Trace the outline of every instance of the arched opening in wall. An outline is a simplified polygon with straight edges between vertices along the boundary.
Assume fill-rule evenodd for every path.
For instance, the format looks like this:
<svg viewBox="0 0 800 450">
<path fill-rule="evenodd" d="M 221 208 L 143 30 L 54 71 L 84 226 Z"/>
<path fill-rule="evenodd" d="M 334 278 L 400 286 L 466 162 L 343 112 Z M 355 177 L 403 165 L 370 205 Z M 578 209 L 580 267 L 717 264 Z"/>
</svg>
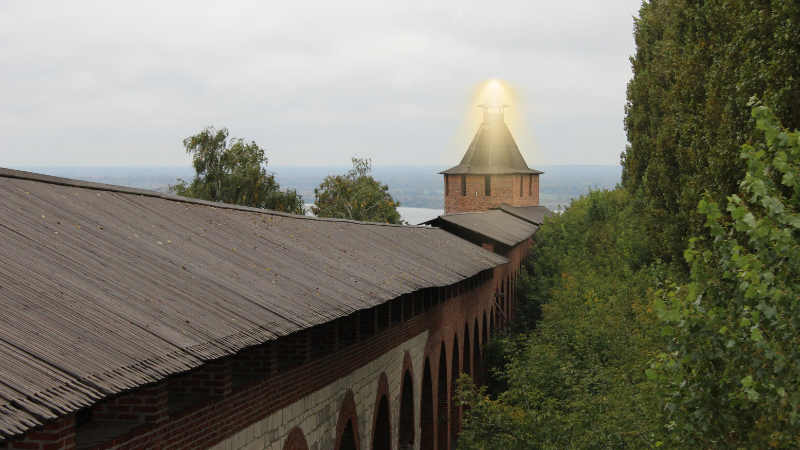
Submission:
<svg viewBox="0 0 800 450">
<path fill-rule="evenodd" d="M 296 427 L 290 431 L 286 442 L 284 445 L 283 450 L 308 450 L 307 442 L 301 429 Z"/>
<path fill-rule="evenodd" d="M 401 397 L 400 413 L 399 418 L 399 449 L 413 449 L 415 438 L 414 413 L 414 405 L 413 382 L 410 372 L 406 370 L 403 381 Z"/>
<path fill-rule="evenodd" d="M 499 300 L 497 318 L 498 324 L 497 328 L 500 330 L 504 329 L 504 325 L 503 316 L 504 305 L 506 298 L 505 279 L 501 283 L 501 297 Z"/>
<path fill-rule="evenodd" d="M 373 450 L 391 450 L 391 426 L 389 414 L 389 402 L 386 395 L 382 395 L 379 404 L 373 437 Z"/>
<path fill-rule="evenodd" d="M 343 435 L 340 443 L 339 450 L 358 450 L 356 446 L 355 437 L 353 427 L 352 419 L 348 419 L 347 423 L 345 427 Z"/>
<path fill-rule="evenodd" d="M 433 404 L 432 377 L 429 359 L 426 358 L 424 367 L 422 384 L 421 399 L 421 408 L 420 423 L 421 433 L 420 450 L 434 450 L 434 413 Z"/>
<path fill-rule="evenodd" d="M 511 277 L 509 276 L 507 280 L 507 290 L 508 294 L 507 296 L 507 300 L 505 303 L 505 313 L 507 318 L 511 317 L 510 316 L 511 310 L 510 306 L 512 297 L 513 297 L 514 291 Z"/>
<path fill-rule="evenodd" d="M 452 400 L 457 394 L 457 389 L 460 370 L 458 337 L 457 334 L 454 338 L 454 342 L 452 351 L 451 372 L 451 386 L 450 399 Z M 460 431 L 461 419 L 461 412 L 460 407 L 455 404 L 450 404 L 450 443 L 451 447 L 455 446 Z"/>
<path fill-rule="evenodd" d="M 463 361 L 462 369 L 462 373 L 464 373 L 471 377 L 472 377 L 471 367 L 471 352 L 469 324 L 465 324 L 464 331 Z"/>
<path fill-rule="evenodd" d="M 437 421 L 436 419 L 438 450 L 446 450 L 448 447 L 448 433 L 449 413 L 448 406 L 449 402 L 447 380 L 447 372 L 446 349 L 444 342 L 441 343 L 440 356 L 438 373 L 437 394 Z"/>
<path fill-rule="evenodd" d="M 489 333 L 489 329 L 487 325 L 487 317 L 485 312 L 484 310 L 482 319 L 483 323 L 482 332 L 481 338 L 482 337 L 481 343 L 484 344 L 488 342 Z"/>
<path fill-rule="evenodd" d="M 477 386 L 482 383 L 482 368 L 481 345 L 479 331 L 479 326 L 478 321 L 479 320 L 475 319 L 474 323 L 473 340 L 474 338 L 473 347 L 473 378 Z"/>
<path fill-rule="evenodd" d="M 353 392 L 348 389 L 343 395 L 336 428 L 336 444 L 333 450 L 355 450 L 361 447 L 355 399 Z M 379 376 L 379 388 L 381 384 Z"/>
<path fill-rule="evenodd" d="M 491 332 L 494 332 L 496 328 L 495 315 L 494 313 L 495 307 L 493 306 L 490 312 L 490 316 Z"/>
</svg>

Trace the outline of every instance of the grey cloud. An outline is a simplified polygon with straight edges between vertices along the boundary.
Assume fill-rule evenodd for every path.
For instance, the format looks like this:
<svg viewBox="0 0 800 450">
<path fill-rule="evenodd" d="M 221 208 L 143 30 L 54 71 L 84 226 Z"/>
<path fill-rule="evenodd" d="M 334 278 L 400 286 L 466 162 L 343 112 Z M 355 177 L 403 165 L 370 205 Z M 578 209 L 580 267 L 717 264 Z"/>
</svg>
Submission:
<svg viewBox="0 0 800 450">
<path fill-rule="evenodd" d="M 371 157 L 376 164 L 434 164 L 459 127 L 472 88 L 484 80 L 497 77 L 512 82 L 523 96 L 522 110 L 548 164 L 567 164 L 572 162 L 614 164 L 626 143 L 622 126 L 625 85 L 631 74 L 627 57 L 633 52 L 632 23 L 640 2 L 632 1 L 404 2 L 154 2 L 0 2 L 0 98 L 0 166 L 68 165 L 186 164 L 180 140 L 207 125 L 227 126 L 233 133 L 264 145 L 273 164 L 346 164 L 353 153 Z M 591 149 L 576 134 L 592 134 Z"/>
</svg>

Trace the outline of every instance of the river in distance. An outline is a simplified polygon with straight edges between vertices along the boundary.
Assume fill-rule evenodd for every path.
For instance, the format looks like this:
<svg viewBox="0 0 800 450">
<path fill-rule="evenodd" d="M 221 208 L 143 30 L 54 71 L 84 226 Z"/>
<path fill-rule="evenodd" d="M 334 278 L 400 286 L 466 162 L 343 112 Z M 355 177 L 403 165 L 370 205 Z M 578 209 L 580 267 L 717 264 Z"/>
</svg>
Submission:
<svg viewBox="0 0 800 450">
<path fill-rule="evenodd" d="M 411 225 L 416 225 L 432 219 L 444 214 L 444 210 L 440 209 L 419 208 L 409 207 L 398 207 L 397 209 L 401 216 L 401 219 Z M 313 215 L 309 210 L 306 215 Z M 309 204 L 305 205 L 309 207 Z"/>
</svg>

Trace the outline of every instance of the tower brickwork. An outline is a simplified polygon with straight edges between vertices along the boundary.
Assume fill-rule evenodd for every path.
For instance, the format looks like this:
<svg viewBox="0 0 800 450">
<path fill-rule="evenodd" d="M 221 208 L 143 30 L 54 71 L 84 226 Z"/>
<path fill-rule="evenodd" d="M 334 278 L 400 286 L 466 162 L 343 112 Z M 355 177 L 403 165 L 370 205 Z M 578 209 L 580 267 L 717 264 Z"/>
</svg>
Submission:
<svg viewBox="0 0 800 450">
<path fill-rule="evenodd" d="M 453 213 L 486 211 L 504 203 L 513 206 L 539 206 L 539 176 L 543 172 L 529 168 L 521 154 L 504 120 L 504 108 L 509 107 L 494 97 L 478 107 L 483 108 L 483 121 L 460 164 L 442 172 L 444 176 L 445 198 L 445 214 Z"/>
</svg>

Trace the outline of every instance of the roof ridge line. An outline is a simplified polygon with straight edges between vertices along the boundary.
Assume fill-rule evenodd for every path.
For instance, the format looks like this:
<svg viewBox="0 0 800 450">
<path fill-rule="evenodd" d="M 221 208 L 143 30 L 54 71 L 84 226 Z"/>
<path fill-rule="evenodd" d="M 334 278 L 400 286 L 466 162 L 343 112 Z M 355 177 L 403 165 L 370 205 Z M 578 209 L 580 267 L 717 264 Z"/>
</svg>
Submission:
<svg viewBox="0 0 800 450">
<path fill-rule="evenodd" d="M 12 178 L 58 185 L 144 196 L 185 203 L 251 212 L 300 219 L 350 223 L 362 225 L 425 228 L 429 228 L 421 225 L 402 225 L 374 222 L 357 221 L 353 220 L 300 215 L 270 210 L 210 201 L 164 193 L 156 191 L 73 179 L 0 167 L 0 178 Z"/>
</svg>

